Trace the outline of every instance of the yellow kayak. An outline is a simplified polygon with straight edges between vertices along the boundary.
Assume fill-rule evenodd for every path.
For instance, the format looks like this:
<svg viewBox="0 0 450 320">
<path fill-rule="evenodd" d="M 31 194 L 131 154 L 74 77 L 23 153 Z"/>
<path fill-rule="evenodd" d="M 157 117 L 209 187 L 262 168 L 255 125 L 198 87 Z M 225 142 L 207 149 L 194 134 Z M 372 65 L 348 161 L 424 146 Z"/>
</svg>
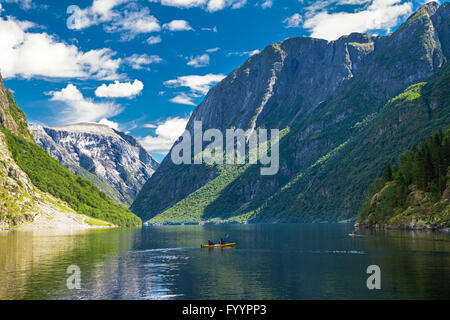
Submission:
<svg viewBox="0 0 450 320">
<path fill-rule="evenodd" d="M 236 243 L 226 243 L 224 244 L 205 245 L 201 245 L 201 248 L 232 248 L 236 246 Z"/>
</svg>

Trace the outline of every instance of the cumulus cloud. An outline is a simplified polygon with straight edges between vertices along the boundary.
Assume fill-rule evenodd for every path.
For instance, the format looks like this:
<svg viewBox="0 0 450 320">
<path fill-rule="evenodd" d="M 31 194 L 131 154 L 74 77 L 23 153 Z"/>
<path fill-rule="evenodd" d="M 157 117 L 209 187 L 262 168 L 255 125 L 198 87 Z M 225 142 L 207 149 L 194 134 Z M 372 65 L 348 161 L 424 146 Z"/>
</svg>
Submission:
<svg viewBox="0 0 450 320">
<path fill-rule="evenodd" d="M 193 30 L 193 29 L 186 20 L 172 20 L 171 22 L 164 24 L 163 24 L 162 28 L 171 31 L 189 31 Z"/>
<path fill-rule="evenodd" d="M 15 77 L 20 76 L 26 78 L 38 77 L 61 78 L 93 78 L 98 79 L 111 80 L 119 78 L 117 72 L 121 63 L 121 59 L 114 59 L 115 52 L 105 48 L 83 52 L 74 45 L 70 45 L 57 40 L 55 37 L 44 32 L 40 33 L 30 32 L 30 29 L 35 26 L 33 23 L 25 21 L 19 21 L 11 17 L 4 19 L 0 16 L 0 62 L 0 70 L 5 78 Z"/>
<path fill-rule="evenodd" d="M 92 5 L 81 10 L 77 5 L 68 6 L 67 13 L 71 15 L 68 18 L 67 22 L 67 26 L 69 29 L 80 30 L 84 29 L 93 25 L 97 25 L 104 22 L 110 21 L 114 18 L 118 16 L 118 13 L 113 10 L 117 6 L 127 1 L 125 0 L 93 0 Z"/>
<path fill-rule="evenodd" d="M 188 122 L 188 118 L 174 117 L 176 118 L 169 118 L 162 122 L 156 125 L 149 125 L 146 127 L 156 128 L 155 132 L 156 136 L 148 136 L 138 139 L 142 146 L 148 151 L 152 153 L 163 154 L 163 155 L 167 154 L 172 146 L 176 141 L 183 133 L 185 129 Z"/>
<path fill-rule="evenodd" d="M 133 69 L 138 70 L 142 69 L 146 66 L 148 66 L 155 63 L 161 63 L 163 60 L 160 56 L 156 55 L 138 54 L 134 54 L 131 56 L 126 58 L 125 61 L 128 65 L 130 65 Z"/>
<path fill-rule="evenodd" d="M 353 12 L 335 12 L 329 13 L 327 9 L 322 7 L 311 7 L 306 19 L 303 24 L 303 27 L 310 31 L 312 37 L 321 38 L 329 40 L 334 40 L 339 38 L 340 36 L 349 34 L 353 32 L 367 32 L 373 30 L 384 30 L 388 31 L 399 23 L 401 19 L 411 14 L 413 7 L 411 2 L 402 3 L 402 0 L 382 0 L 362 1 L 358 3 L 358 0 L 351 0 L 347 0 L 348 5 L 350 1 L 355 4 L 367 3 L 362 9 L 358 8 Z"/>
<path fill-rule="evenodd" d="M 115 130 L 118 130 L 119 128 L 119 124 L 117 122 L 111 121 L 105 118 L 101 119 L 98 123 L 99 124 L 105 125 Z"/>
<path fill-rule="evenodd" d="M 61 104 L 63 108 L 60 112 L 59 120 L 65 123 L 84 122 L 95 122 L 101 119 L 115 116 L 121 112 L 122 108 L 114 103 L 111 102 L 107 103 L 96 103 L 91 99 L 85 98 L 75 85 L 69 83 L 66 88 L 59 91 L 54 91 L 47 93 L 51 96 L 50 101 L 56 102 Z"/>
<path fill-rule="evenodd" d="M 151 45 L 159 43 L 163 42 L 162 41 L 161 37 L 159 35 L 157 36 L 151 36 L 147 39 L 147 43 Z"/>
<path fill-rule="evenodd" d="M 108 32 L 121 32 L 121 36 L 122 40 L 131 40 L 138 34 L 143 34 L 161 31 L 161 27 L 158 19 L 150 14 L 150 10 L 146 7 L 141 8 L 138 6 L 128 6 L 118 11 L 117 7 L 127 2 L 126 0 L 93 0 L 92 5 L 81 10 L 78 6 L 70 6 L 66 11 L 70 15 L 67 22 L 68 29 L 81 30 L 94 25 L 105 23 L 104 29 Z"/>
<path fill-rule="evenodd" d="M 283 20 L 284 25 L 285 23 L 285 28 L 297 28 L 299 27 L 301 22 L 302 22 L 302 16 L 298 13 L 296 13 L 291 16 Z"/>
<path fill-rule="evenodd" d="M 222 74 L 207 74 L 202 76 L 198 75 L 181 76 L 176 79 L 169 80 L 164 82 L 165 87 L 180 88 L 182 87 L 191 89 L 189 92 L 185 92 L 177 93 L 177 95 L 169 100 L 170 102 L 180 104 L 194 106 L 197 104 L 193 101 L 205 94 L 209 91 L 210 87 L 226 77 Z"/>
<path fill-rule="evenodd" d="M 122 32 L 121 36 L 123 40 L 127 40 L 132 39 L 138 34 L 143 34 L 155 32 L 159 32 L 161 29 L 158 19 L 151 15 L 148 8 L 143 8 L 136 11 L 130 11 L 126 10 L 120 13 L 119 17 L 113 20 L 111 24 L 104 27 L 107 32 Z"/>
<path fill-rule="evenodd" d="M 129 98 L 134 97 L 140 94 L 143 90 L 144 86 L 142 82 L 135 79 L 133 83 L 129 82 L 123 82 L 115 81 L 114 83 L 106 85 L 107 84 L 103 84 L 95 90 L 95 94 L 97 97 L 112 98 Z"/>
<path fill-rule="evenodd" d="M 210 62 L 210 57 L 208 54 L 204 54 L 195 57 L 191 57 L 188 62 L 187 65 L 197 68 L 208 66 Z"/>
<path fill-rule="evenodd" d="M 220 74 L 207 74 L 202 76 L 200 75 L 195 75 L 181 76 L 176 79 L 169 80 L 164 82 L 164 85 L 168 87 L 172 87 L 176 88 L 181 87 L 186 87 L 191 89 L 191 91 L 203 94 L 207 93 L 212 85 L 224 79 L 226 75 Z"/>
</svg>

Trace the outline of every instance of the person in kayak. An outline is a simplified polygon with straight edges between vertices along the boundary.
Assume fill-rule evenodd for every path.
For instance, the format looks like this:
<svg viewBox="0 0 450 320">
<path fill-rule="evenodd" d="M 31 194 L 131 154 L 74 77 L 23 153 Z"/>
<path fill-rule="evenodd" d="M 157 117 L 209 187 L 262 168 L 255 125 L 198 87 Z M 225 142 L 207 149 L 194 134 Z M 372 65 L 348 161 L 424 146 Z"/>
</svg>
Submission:
<svg viewBox="0 0 450 320">
<path fill-rule="evenodd" d="M 219 244 L 221 245 L 225 244 L 224 243 L 223 239 L 220 239 Z"/>
</svg>

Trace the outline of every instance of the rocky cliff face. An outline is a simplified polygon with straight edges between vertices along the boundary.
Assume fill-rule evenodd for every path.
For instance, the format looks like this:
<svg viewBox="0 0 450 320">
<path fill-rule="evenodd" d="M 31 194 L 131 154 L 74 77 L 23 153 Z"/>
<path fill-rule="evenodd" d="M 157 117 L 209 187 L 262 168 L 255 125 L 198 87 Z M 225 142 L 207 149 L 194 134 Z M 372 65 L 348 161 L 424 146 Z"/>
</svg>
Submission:
<svg viewBox="0 0 450 320">
<path fill-rule="evenodd" d="M 23 111 L 18 107 L 14 100 L 10 91 L 5 88 L 2 78 L 0 74 L 0 125 L 7 129 L 15 134 L 20 135 L 24 137 L 29 140 L 33 139 L 32 138 L 27 128 L 27 120 L 25 115 Z"/>
<path fill-rule="evenodd" d="M 18 224 L 24 221 L 33 219 L 32 209 L 35 204 L 33 187 L 26 174 L 21 171 L 10 155 L 4 134 L 0 130 L 0 226 L 13 224 Z M 19 133 L 19 127 L 15 120 L 14 107 L 10 92 L 4 86 L 2 79 L 0 75 L 0 126 L 1 126 L 15 133 Z M 25 116 L 19 120 L 26 121 Z"/>
<path fill-rule="evenodd" d="M 251 57 L 247 62 L 210 90 L 204 100 L 193 113 L 187 127 L 192 133 L 194 121 L 203 121 L 203 129 L 212 128 L 223 130 L 231 127 L 249 129 L 262 127 L 284 129 L 288 131 L 280 144 L 280 173 L 272 177 L 261 177 L 251 168 L 235 176 L 233 181 L 222 179 L 223 169 L 196 165 L 175 166 L 168 157 L 145 186 L 131 209 L 145 220 L 164 212 L 172 217 L 177 216 L 177 221 L 183 221 L 183 210 L 196 211 L 197 215 L 193 222 L 217 218 L 229 218 L 235 216 L 245 216 L 244 220 L 257 220 L 264 216 L 266 221 L 327 220 L 354 216 L 371 179 L 352 188 L 351 198 L 336 205 L 336 200 L 344 192 L 322 184 L 324 171 L 331 175 L 345 176 L 346 172 L 335 173 L 329 168 L 320 172 L 326 161 L 342 152 L 343 148 L 362 134 L 381 111 L 385 103 L 410 85 L 423 81 L 437 72 L 446 64 L 449 57 L 449 40 L 450 6 L 448 2 L 440 6 L 436 3 L 429 3 L 423 6 L 391 35 L 378 37 L 355 33 L 330 42 L 324 40 L 307 38 L 293 38 L 267 47 L 259 54 Z M 376 175 L 386 160 L 381 153 L 380 158 L 369 160 L 370 175 Z M 212 189 L 207 186 L 218 181 L 228 181 L 222 187 L 221 192 L 211 196 Z M 309 193 L 313 189 L 322 196 L 320 206 Z M 283 205 L 268 206 L 268 200 L 278 199 Z M 190 197 L 198 201 L 185 201 Z M 278 198 L 288 193 L 288 198 Z M 313 169 L 315 173 L 305 174 Z M 420 139 L 414 136 L 412 140 Z"/>
<path fill-rule="evenodd" d="M 132 137 L 103 125 L 88 123 L 82 123 L 67 126 L 50 128 L 37 125 L 30 125 L 30 129 L 36 142 L 49 154 L 74 173 L 90 180 L 117 202 L 129 206 L 134 200 L 141 188 L 152 175 L 159 165 L 146 150 Z"/>
<path fill-rule="evenodd" d="M 0 75 L 0 228 L 21 225 L 28 222 L 35 222 L 36 219 L 46 220 L 51 220 L 56 216 L 65 222 L 67 227 L 74 227 L 73 219 L 81 216 L 74 213 L 73 210 L 59 200 L 35 188 L 27 174 L 22 171 L 13 158 L 8 146 L 7 140 L 2 130 L 7 130 L 23 137 L 28 140 L 31 140 L 31 136 L 28 132 L 26 118 L 22 110 L 18 108 L 10 93 L 4 86 L 2 79 Z M 86 226 L 82 222 L 76 226 Z M 70 218 L 64 219 L 70 215 Z"/>
<path fill-rule="evenodd" d="M 0 227 L 3 225 L 14 225 L 22 223 L 25 221 L 32 221 L 34 217 L 33 209 L 36 205 L 34 189 L 26 174 L 21 171 L 11 157 L 6 140 L 2 132 L 0 132 Z"/>
</svg>

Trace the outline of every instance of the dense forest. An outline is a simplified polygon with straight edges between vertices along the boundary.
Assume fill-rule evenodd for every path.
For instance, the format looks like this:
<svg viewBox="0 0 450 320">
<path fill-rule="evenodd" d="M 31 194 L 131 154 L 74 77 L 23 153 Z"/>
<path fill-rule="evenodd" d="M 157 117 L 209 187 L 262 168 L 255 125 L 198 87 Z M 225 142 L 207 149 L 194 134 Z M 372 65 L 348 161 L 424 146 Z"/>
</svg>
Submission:
<svg viewBox="0 0 450 320">
<path fill-rule="evenodd" d="M 416 148 L 406 151 L 401 155 L 398 163 L 387 165 L 382 176 L 370 188 L 368 196 L 359 212 L 359 220 L 374 223 L 385 223 L 391 218 L 407 209 L 409 206 L 434 207 L 433 214 L 448 214 L 448 203 L 440 201 L 448 197 L 449 170 L 450 160 L 450 128 L 433 133 L 428 139 L 421 142 Z M 429 214 L 429 209 L 421 212 Z M 440 202 L 440 206 L 432 205 Z"/>
</svg>

